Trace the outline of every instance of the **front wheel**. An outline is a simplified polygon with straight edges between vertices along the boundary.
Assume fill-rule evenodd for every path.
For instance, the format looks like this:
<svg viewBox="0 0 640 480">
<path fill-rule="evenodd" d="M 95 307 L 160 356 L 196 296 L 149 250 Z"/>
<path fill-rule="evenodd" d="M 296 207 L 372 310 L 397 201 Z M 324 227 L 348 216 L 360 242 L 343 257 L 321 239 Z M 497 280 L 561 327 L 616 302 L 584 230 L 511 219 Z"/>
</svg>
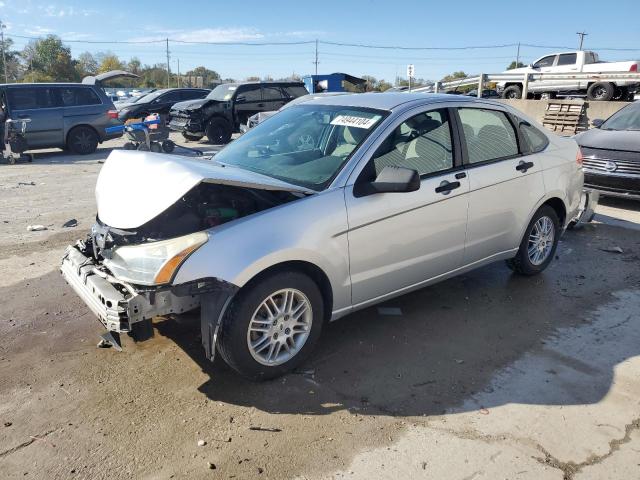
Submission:
<svg viewBox="0 0 640 480">
<path fill-rule="evenodd" d="M 507 265 L 516 273 L 527 276 L 535 275 L 544 271 L 552 260 L 556 250 L 559 239 L 560 229 L 560 223 L 557 215 L 554 209 L 549 206 L 544 205 L 536 212 L 526 230 L 518 251 L 514 258 L 507 260 Z"/>
<path fill-rule="evenodd" d="M 596 82 L 589 86 L 587 93 L 587 99 L 593 101 L 608 101 L 613 99 L 615 92 L 615 88 L 613 84 L 605 82 Z"/>
<path fill-rule="evenodd" d="M 227 121 L 221 118 L 213 118 L 209 123 L 206 130 L 206 134 L 209 142 L 216 145 L 223 145 L 229 143 L 232 134 L 231 129 Z"/>
<path fill-rule="evenodd" d="M 239 292 L 222 321 L 219 337 L 218 348 L 226 363 L 242 375 L 253 380 L 264 380 L 274 378 L 289 372 L 301 363 L 312 350 L 321 333 L 324 317 L 324 311 L 322 295 L 316 283 L 306 275 L 293 271 L 274 273 L 262 278 Z"/>
<path fill-rule="evenodd" d="M 506 87 L 503 92 L 502 94 L 502 98 L 507 99 L 521 99 L 522 97 L 522 87 L 518 85 L 511 85 L 507 87 Z"/>
</svg>

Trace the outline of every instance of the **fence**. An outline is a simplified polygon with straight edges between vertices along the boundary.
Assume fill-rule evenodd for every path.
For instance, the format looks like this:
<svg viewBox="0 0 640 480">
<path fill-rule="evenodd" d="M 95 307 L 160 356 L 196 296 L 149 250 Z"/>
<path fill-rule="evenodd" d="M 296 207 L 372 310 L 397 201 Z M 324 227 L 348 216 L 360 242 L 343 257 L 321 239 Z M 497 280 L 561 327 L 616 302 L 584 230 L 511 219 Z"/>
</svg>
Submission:
<svg viewBox="0 0 640 480">
<path fill-rule="evenodd" d="M 447 82 L 437 82 L 433 85 L 412 90 L 413 91 L 432 92 L 436 93 L 464 86 L 476 86 L 478 91 L 478 97 L 482 96 L 483 85 L 487 82 L 515 82 L 522 84 L 522 98 L 526 100 L 529 89 L 529 83 L 542 80 L 549 81 L 555 81 L 554 86 L 565 84 L 571 85 L 578 81 L 589 83 L 594 82 L 612 82 L 623 81 L 636 82 L 640 84 L 640 73 L 635 73 L 631 72 L 625 73 L 608 73 L 575 73 L 569 74 L 547 73 L 511 73 L 483 74 L 458 80 Z"/>
</svg>

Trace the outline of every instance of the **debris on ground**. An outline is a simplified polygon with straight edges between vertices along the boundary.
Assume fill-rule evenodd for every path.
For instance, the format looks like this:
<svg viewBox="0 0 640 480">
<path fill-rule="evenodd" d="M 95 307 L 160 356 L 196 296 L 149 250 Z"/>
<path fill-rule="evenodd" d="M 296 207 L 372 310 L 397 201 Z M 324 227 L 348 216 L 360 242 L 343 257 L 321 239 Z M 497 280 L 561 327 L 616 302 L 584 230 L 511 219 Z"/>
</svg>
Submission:
<svg viewBox="0 0 640 480">
<path fill-rule="evenodd" d="M 4 426 L 7 427 L 8 427 L 12 426 L 12 422 L 6 421 L 8 422 L 4 422 Z"/>
<path fill-rule="evenodd" d="M 400 308 L 396 307 L 379 307 L 377 308 L 379 316 L 380 315 L 387 316 L 403 316 L 402 311 Z"/>
<path fill-rule="evenodd" d="M 71 227 L 76 227 L 78 224 L 78 220 L 74 218 L 72 218 L 63 224 L 62 227 L 70 228 Z"/>
<path fill-rule="evenodd" d="M 198 440 L 197 444 L 200 448 L 201 447 L 206 445 L 206 441 L 202 440 Z"/>
<path fill-rule="evenodd" d="M 17 186 L 35 186 L 36 184 L 36 183 L 32 181 L 30 182 L 18 182 Z"/>
<path fill-rule="evenodd" d="M 277 433 L 283 431 L 279 428 L 272 428 L 260 427 L 253 426 L 249 427 L 249 430 L 258 431 L 268 432 Z"/>
<path fill-rule="evenodd" d="M 27 230 L 30 231 L 40 231 L 47 230 L 47 228 L 46 226 L 37 224 L 38 225 L 31 225 L 27 226 Z"/>
<path fill-rule="evenodd" d="M 207 462 L 207 465 L 209 469 L 215 470 L 217 468 L 215 464 L 211 462 Z"/>
<path fill-rule="evenodd" d="M 617 253 L 622 254 L 623 252 L 622 248 L 618 246 L 611 246 L 613 247 L 601 248 L 599 249 L 602 250 L 602 251 L 612 253 Z"/>
</svg>

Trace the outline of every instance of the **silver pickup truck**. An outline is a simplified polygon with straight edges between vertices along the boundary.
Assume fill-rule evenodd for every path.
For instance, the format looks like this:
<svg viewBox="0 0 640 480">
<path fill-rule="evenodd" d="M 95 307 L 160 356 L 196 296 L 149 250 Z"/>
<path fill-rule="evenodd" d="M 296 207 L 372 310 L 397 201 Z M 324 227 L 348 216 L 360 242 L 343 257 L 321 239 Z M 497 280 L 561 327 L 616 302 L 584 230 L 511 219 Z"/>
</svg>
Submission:
<svg viewBox="0 0 640 480">
<path fill-rule="evenodd" d="M 558 96 L 586 96 L 588 100 L 602 101 L 613 100 L 632 100 L 634 94 L 640 85 L 639 81 L 620 80 L 613 82 L 597 82 L 577 78 L 575 79 L 532 79 L 528 85 L 528 91 L 537 97 L 546 98 L 554 98 Z M 636 61 L 610 62 L 600 61 L 597 53 L 590 51 L 575 51 L 555 53 L 541 57 L 532 64 L 525 67 L 509 70 L 502 73 L 544 73 L 555 74 L 590 73 L 596 74 L 605 73 L 637 73 L 640 63 Z M 497 83 L 497 88 L 504 98 L 512 99 L 521 98 L 523 89 L 521 81 L 506 81 Z"/>
</svg>

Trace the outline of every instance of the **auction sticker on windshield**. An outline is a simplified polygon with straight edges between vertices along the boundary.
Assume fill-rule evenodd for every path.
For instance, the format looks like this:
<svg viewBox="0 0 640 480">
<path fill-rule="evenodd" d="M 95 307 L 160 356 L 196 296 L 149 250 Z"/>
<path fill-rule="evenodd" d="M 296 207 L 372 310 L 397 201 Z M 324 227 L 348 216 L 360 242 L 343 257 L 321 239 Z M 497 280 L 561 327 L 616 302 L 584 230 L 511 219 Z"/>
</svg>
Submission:
<svg viewBox="0 0 640 480">
<path fill-rule="evenodd" d="M 331 125 L 345 126 L 366 129 L 370 129 L 381 117 L 378 115 L 371 117 L 364 117 L 353 115 L 339 115 L 331 121 Z"/>
</svg>

